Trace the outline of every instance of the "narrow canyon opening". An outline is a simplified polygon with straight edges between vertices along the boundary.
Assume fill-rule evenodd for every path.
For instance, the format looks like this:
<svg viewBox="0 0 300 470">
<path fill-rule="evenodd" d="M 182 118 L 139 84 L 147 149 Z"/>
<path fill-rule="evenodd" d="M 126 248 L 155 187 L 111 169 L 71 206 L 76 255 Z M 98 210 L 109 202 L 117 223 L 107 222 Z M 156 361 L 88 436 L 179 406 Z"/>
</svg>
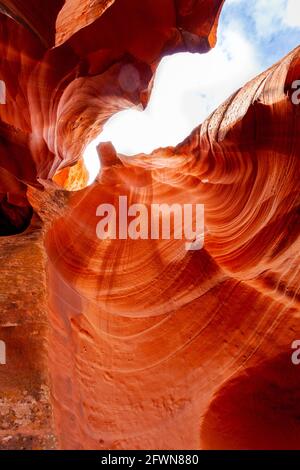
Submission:
<svg viewBox="0 0 300 470">
<path fill-rule="evenodd" d="M 158 148 L 178 145 L 187 136 L 230 96 L 251 79 L 272 65 L 284 55 L 299 44 L 300 23 L 297 19 L 297 5 L 276 0 L 256 2 L 252 6 L 246 0 L 238 1 L 231 0 L 225 2 L 220 15 L 218 26 L 218 41 L 215 47 L 205 54 L 195 53 L 177 53 L 163 58 L 156 70 L 149 100 L 145 109 L 140 105 L 119 111 L 108 119 L 99 135 L 86 146 L 83 155 L 84 163 L 88 173 L 88 185 L 94 181 L 100 169 L 100 165 L 97 147 L 100 142 L 111 141 L 118 153 L 128 156 L 133 156 L 142 153 L 148 154 Z M 122 90 L 139 88 L 139 72 L 135 67 L 126 65 L 120 70 L 119 81 Z M 255 36 L 249 34 L 247 20 L 252 22 Z M 277 34 L 276 47 L 269 47 Z M 275 22 L 270 29 L 271 19 Z M 269 29 L 261 30 L 262 25 Z M 298 34 L 289 34 L 292 30 Z"/>
</svg>

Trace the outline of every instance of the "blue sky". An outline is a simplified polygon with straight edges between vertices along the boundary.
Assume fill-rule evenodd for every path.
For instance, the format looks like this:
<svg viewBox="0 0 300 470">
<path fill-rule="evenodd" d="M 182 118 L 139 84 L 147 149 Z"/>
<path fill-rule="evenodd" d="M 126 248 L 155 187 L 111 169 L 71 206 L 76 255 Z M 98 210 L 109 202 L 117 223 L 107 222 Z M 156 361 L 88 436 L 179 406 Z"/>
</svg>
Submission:
<svg viewBox="0 0 300 470">
<path fill-rule="evenodd" d="M 217 46 L 207 54 L 195 54 L 183 53 L 164 58 L 158 68 L 150 101 L 146 110 L 136 109 L 122 111 L 111 118 L 106 124 L 102 133 L 85 148 L 84 159 L 92 182 L 99 170 L 99 163 L 95 146 L 101 141 L 112 141 L 118 152 L 128 155 L 133 155 L 142 152 L 149 153 L 156 148 L 177 144 L 181 141 L 215 109 L 236 90 L 258 74 L 279 60 L 294 48 L 300 44 L 300 0 L 226 0 L 219 22 Z"/>
<path fill-rule="evenodd" d="M 239 30 L 250 39 L 256 50 L 263 69 L 265 69 L 273 64 L 284 56 L 300 43 L 300 0 L 226 0 L 222 14 L 220 23 L 219 36 L 222 36 L 228 27 L 232 27 L 237 21 Z"/>
</svg>

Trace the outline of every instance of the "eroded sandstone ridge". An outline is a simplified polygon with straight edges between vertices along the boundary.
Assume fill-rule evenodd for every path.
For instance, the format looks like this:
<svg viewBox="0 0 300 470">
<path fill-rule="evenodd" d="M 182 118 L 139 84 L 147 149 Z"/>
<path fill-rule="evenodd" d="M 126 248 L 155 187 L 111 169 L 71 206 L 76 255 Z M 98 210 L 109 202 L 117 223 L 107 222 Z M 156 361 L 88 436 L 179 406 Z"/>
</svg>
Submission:
<svg viewBox="0 0 300 470">
<path fill-rule="evenodd" d="M 102 169 L 95 183 L 86 188 L 86 172 L 80 160 L 83 148 L 113 113 L 134 104 L 146 104 L 155 67 L 163 54 L 184 50 L 204 52 L 215 44 L 217 20 L 223 0 L 119 0 L 87 2 L 71 0 L 44 2 L 43 9 L 36 0 L 26 2 L 1 1 L 0 34 L 1 79 L 6 83 L 6 104 L 1 106 L 0 182 L 2 231 L 1 250 L 2 302 L 0 336 L 8 342 L 7 364 L 0 367 L 1 446 L 77 449 L 300 448 L 300 369 L 291 362 L 291 343 L 300 338 L 299 317 L 299 162 L 300 108 L 291 101 L 292 83 L 300 77 L 300 49 L 293 50 L 287 57 L 234 94 L 179 146 L 129 158 L 117 154 L 109 143 L 100 146 Z M 131 203 L 199 203 L 205 205 L 205 249 L 186 252 L 181 240 L 98 240 L 95 232 L 97 223 L 96 210 L 100 202 L 115 203 L 120 195 L 127 195 Z M 13 416 L 12 410 L 18 406 L 26 415 Z"/>
</svg>

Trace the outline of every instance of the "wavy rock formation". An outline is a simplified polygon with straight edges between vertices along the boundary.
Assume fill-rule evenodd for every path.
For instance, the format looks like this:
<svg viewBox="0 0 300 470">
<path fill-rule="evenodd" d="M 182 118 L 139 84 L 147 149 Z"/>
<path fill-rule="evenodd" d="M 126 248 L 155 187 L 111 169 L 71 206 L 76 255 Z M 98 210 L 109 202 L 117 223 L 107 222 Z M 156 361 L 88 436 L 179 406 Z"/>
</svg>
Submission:
<svg viewBox="0 0 300 470">
<path fill-rule="evenodd" d="M 83 148 L 112 114 L 133 104 L 146 103 L 156 65 L 163 54 L 184 50 L 204 52 L 215 44 L 217 20 L 223 1 L 124 0 L 88 2 L 53 2 L 46 19 L 35 10 L 28 13 L 18 1 L 1 1 L 3 14 L 0 19 L 1 74 L 7 89 L 6 105 L 0 107 L 1 128 L 0 173 L 4 235 L 16 234 L 29 224 L 26 232 L 0 238 L 5 260 L 3 299 L 16 323 L 7 323 L 7 314 L 0 315 L 0 338 L 10 339 L 7 366 L 0 366 L 0 383 L 8 384 L 2 395 L 5 400 L 5 427 L 0 433 L 1 447 L 12 445 L 30 448 L 55 446 L 64 449 L 182 449 L 299 448 L 300 369 L 291 363 L 291 343 L 300 337 L 299 316 L 299 161 L 300 109 L 291 100 L 293 81 L 300 77 L 300 47 L 285 58 L 235 93 L 180 145 L 131 158 L 117 154 L 110 143 L 100 145 L 101 170 L 96 181 L 86 188 L 87 173 L 80 160 Z M 98 205 L 104 203 L 118 204 L 119 196 L 127 196 L 129 203 L 144 203 L 149 210 L 152 203 L 205 204 L 205 247 L 200 251 L 186 251 L 183 239 L 99 240 L 96 235 Z M 25 349 L 29 375 L 35 365 L 37 382 L 31 381 L 31 394 L 42 411 L 28 413 L 29 405 L 18 396 L 30 386 L 21 377 L 17 384 L 11 377 L 21 366 L 20 355 Z M 27 412 L 25 423 L 9 415 L 16 404 Z M 13 273 L 20 281 L 20 289 L 12 301 Z M 19 357 L 12 366 L 9 350 Z M 24 343 L 25 330 L 33 339 Z"/>
</svg>

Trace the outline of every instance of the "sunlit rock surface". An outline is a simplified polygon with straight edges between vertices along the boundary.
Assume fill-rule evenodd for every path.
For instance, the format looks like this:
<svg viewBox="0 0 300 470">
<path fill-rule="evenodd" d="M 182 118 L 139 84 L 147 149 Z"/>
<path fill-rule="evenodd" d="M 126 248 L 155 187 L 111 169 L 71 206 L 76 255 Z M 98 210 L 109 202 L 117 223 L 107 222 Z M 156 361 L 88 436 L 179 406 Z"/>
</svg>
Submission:
<svg viewBox="0 0 300 470">
<path fill-rule="evenodd" d="M 300 369 L 291 363 L 291 343 L 300 338 L 299 315 L 299 108 L 291 102 L 292 82 L 300 77 L 300 48 L 237 92 L 176 148 L 160 149 L 147 156 L 126 157 L 116 154 L 110 143 L 100 146 L 102 168 L 95 183 L 86 188 L 87 173 L 80 159 L 85 145 L 113 113 L 132 105 L 147 102 L 149 84 L 161 55 L 179 50 L 206 51 L 215 44 L 217 20 L 223 1 L 150 1 L 121 0 L 93 2 L 52 2 L 47 19 L 38 9 L 27 11 L 19 1 L 2 1 L 1 30 L 1 77 L 7 88 L 6 104 L 1 106 L 0 186 L 2 232 L 1 245 L 1 276 L 3 280 L 0 338 L 7 341 L 7 365 L 1 365 L 0 441 L 3 448 L 11 441 L 20 449 L 22 435 L 33 438 L 22 445 L 27 448 L 96 449 L 182 449 L 299 448 L 300 436 Z M 117 203 L 119 196 L 126 195 L 130 203 L 196 203 L 205 205 L 205 249 L 186 252 L 183 240 L 98 240 L 96 208 L 102 203 Z M 19 406 L 23 410 L 25 423 L 10 413 Z M 24 405 L 21 394 L 24 389 L 29 396 Z M 28 376 L 37 378 L 27 383 Z"/>
</svg>

